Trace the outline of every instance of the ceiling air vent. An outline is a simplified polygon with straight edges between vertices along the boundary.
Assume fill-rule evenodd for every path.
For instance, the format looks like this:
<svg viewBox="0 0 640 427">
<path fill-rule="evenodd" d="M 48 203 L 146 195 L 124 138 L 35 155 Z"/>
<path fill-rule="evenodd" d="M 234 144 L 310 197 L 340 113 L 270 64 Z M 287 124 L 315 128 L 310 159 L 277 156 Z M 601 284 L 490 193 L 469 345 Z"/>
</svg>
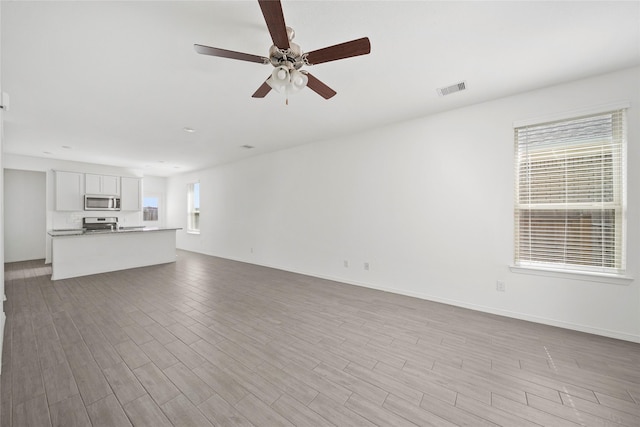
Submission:
<svg viewBox="0 0 640 427">
<path fill-rule="evenodd" d="M 463 81 L 446 87 L 440 88 L 437 89 L 437 91 L 439 96 L 443 96 L 451 94 L 457 92 L 462 91 L 466 89 L 466 83 L 467 82 Z"/>
</svg>

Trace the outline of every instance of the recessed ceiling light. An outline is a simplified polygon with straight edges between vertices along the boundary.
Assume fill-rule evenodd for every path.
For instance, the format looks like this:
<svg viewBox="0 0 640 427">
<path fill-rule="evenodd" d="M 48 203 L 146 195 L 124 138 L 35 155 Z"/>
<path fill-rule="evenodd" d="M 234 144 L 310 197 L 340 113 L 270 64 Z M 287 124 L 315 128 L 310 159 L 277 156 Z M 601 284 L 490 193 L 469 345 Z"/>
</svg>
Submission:
<svg viewBox="0 0 640 427">
<path fill-rule="evenodd" d="M 195 131 L 195 129 L 188 127 L 184 127 L 183 130 L 188 133 L 194 133 Z"/>
<path fill-rule="evenodd" d="M 174 166 L 174 169 L 179 169 L 182 167 L 178 166 Z"/>
<path fill-rule="evenodd" d="M 43 153 L 48 155 L 53 154 L 51 152 L 47 151 L 43 151 Z"/>
<path fill-rule="evenodd" d="M 72 149 L 72 148 L 71 146 L 63 145 L 62 148 L 67 149 Z"/>
<path fill-rule="evenodd" d="M 248 145 L 243 145 L 240 147 L 247 149 L 252 149 L 256 147 L 249 145 Z"/>
</svg>

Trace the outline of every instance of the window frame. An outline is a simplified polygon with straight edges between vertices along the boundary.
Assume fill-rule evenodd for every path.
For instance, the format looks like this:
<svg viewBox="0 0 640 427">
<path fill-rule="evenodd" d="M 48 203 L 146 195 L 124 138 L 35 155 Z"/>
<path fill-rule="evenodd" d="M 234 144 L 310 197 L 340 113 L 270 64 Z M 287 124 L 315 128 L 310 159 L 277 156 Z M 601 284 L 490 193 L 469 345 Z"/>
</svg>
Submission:
<svg viewBox="0 0 640 427">
<path fill-rule="evenodd" d="M 187 184 L 187 223 L 186 232 L 189 234 L 200 234 L 200 181 L 195 181 Z M 198 205 L 197 207 L 195 206 L 196 200 Z M 197 195 L 195 194 L 197 188 Z"/>
<path fill-rule="evenodd" d="M 162 224 L 163 218 L 162 210 L 163 208 L 163 196 L 159 193 L 147 193 L 143 194 L 142 201 L 142 219 L 144 224 L 151 226 L 156 226 Z M 144 220 L 145 199 L 153 198 L 157 199 L 157 214 L 158 220 Z"/>
<path fill-rule="evenodd" d="M 600 107 L 566 113 L 562 115 L 557 115 L 517 122 L 513 123 L 514 133 L 515 174 L 514 201 L 514 212 L 513 265 L 509 265 L 511 272 L 566 278 L 574 278 L 582 280 L 626 284 L 634 280 L 626 275 L 626 260 L 627 242 L 626 229 L 627 225 L 626 212 L 627 173 L 626 168 L 627 157 L 626 150 L 627 145 L 626 128 L 626 109 L 631 105 L 627 102 L 623 102 Z M 615 222 L 616 226 L 615 248 L 620 251 L 619 264 L 612 268 L 588 266 L 563 262 L 551 262 L 547 263 L 528 259 L 519 259 L 519 239 L 522 235 L 520 231 L 518 220 L 518 210 L 525 211 L 525 204 L 531 209 L 531 204 L 523 203 L 519 200 L 520 170 L 521 161 L 519 155 L 518 130 L 526 127 L 551 125 L 560 122 L 568 122 L 585 117 L 619 113 L 621 118 L 622 130 L 619 169 L 615 171 L 613 180 L 617 180 L 619 191 L 617 195 L 619 203 L 614 207 L 617 213 Z M 559 209 L 569 212 L 577 208 L 587 211 L 588 202 L 584 204 L 566 203 L 562 208 L 558 202 L 548 205 L 548 210 Z M 591 248 L 591 241 L 587 242 L 582 248 L 587 249 Z M 563 146 L 575 146 L 579 143 L 572 142 Z M 615 134 L 617 129 L 613 129 L 611 134 Z M 549 152 L 554 148 L 546 148 Z M 539 205 L 536 209 L 542 210 Z M 601 207 L 601 213 L 605 208 Z M 596 226 L 591 225 L 592 229 Z"/>
</svg>

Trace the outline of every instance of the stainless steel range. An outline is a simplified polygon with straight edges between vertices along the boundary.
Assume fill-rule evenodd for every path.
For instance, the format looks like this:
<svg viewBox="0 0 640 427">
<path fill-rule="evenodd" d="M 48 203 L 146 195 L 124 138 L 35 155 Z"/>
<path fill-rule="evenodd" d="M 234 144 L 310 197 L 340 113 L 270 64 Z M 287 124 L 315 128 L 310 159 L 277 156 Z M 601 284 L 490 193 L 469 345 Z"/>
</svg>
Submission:
<svg viewBox="0 0 640 427">
<path fill-rule="evenodd" d="M 87 232 L 97 232 L 118 231 L 118 217 L 84 217 L 83 220 L 83 229 Z"/>
</svg>

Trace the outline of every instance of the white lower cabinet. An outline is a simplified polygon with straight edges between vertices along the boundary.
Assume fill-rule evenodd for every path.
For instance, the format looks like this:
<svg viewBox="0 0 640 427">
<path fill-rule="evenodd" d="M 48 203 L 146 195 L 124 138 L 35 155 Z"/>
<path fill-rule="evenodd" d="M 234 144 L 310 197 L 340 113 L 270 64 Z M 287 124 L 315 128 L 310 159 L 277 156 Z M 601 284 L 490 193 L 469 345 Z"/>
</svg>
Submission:
<svg viewBox="0 0 640 427">
<path fill-rule="evenodd" d="M 146 231 L 85 234 L 52 237 L 52 280 L 69 278 L 152 265 L 175 262 L 176 258 L 176 229 L 155 229 Z"/>
</svg>

